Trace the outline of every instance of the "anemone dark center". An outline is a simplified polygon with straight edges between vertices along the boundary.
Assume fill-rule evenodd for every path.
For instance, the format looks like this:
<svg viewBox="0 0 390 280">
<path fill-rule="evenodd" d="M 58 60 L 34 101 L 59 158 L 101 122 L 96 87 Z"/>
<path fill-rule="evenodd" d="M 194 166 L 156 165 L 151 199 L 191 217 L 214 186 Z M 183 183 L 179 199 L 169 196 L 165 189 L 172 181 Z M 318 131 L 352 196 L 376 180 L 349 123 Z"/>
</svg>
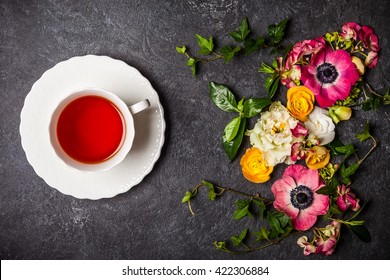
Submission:
<svg viewBox="0 0 390 280">
<path fill-rule="evenodd" d="M 317 68 L 316 76 L 318 80 L 319 81 L 324 84 L 328 83 L 332 83 L 336 80 L 339 75 L 339 74 L 335 66 L 329 63 L 324 63 L 320 65 Z"/>
<path fill-rule="evenodd" d="M 312 190 L 305 186 L 301 185 L 293 189 L 290 193 L 290 198 L 292 205 L 300 210 L 303 210 L 307 208 L 312 205 L 313 201 L 313 194 Z"/>
</svg>

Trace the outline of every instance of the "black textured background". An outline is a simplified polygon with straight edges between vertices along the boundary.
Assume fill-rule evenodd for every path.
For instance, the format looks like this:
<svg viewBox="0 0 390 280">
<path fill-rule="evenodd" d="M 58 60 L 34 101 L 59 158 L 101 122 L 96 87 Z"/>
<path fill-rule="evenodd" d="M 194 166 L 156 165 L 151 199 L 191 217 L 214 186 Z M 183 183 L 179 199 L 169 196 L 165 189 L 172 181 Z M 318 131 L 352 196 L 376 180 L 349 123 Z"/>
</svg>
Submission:
<svg viewBox="0 0 390 280">
<path fill-rule="evenodd" d="M 240 1 L 236 0 L 168 1 L 149 0 L 129 1 L 37 1 L 0 0 L 0 253 L 0 259 L 267 259 L 305 259 L 301 249 L 296 244 L 297 236 L 290 237 L 279 245 L 246 255 L 235 256 L 215 251 L 211 243 L 238 234 L 245 226 L 255 230 L 261 226 L 261 221 L 245 219 L 238 221 L 232 220 L 236 196 L 228 195 L 214 202 L 208 201 L 204 192 L 192 203 L 196 216 L 192 217 L 181 200 L 185 192 L 204 179 L 252 193 L 261 192 L 264 196 L 271 197 L 270 186 L 282 173 L 285 167 L 281 165 L 276 168 L 270 181 L 262 185 L 251 184 L 242 177 L 238 159 L 230 163 L 221 146 L 220 134 L 232 115 L 215 108 L 208 96 L 208 82 L 213 81 L 228 85 L 238 97 L 265 97 L 264 78 L 257 70 L 261 61 L 270 62 L 272 58 L 267 49 L 246 57 L 242 55 L 227 65 L 222 61 L 200 66 L 197 77 L 192 77 L 183 57 L 176 53 L 175 46 L 186 44 L 192 53 L 196 48 L 195 33 L 215 36 L 217 46 L 231 41 L 227 33 L 236 29 L 244 16 L 248 17 L 251 28 L 255 34 L 264 35 L 269 24 L 278 22 L 287 17 L 291 19 L 286 37 L 285 44 L 316 37 L 330 31 L 339 30 L 345 21 L 353 21 L 372 26 L 380 39 L 381 52 L 377 68 L 368 72 L 367 79 L 380 93 L 390 86 L 389 69 L 390 2 L 385 0 L 359 1 Z M 140 184 L 129 191 L 113 198 L 94 201 L 77 199 L 67 196 L 48 186 L 35 173 L 27 161 L 21 146 L 19 133 L 20 115 L 24 100 L 32 85 L 47 69 L 68 58 L 87 54 L 106 55 L 122 60 L 138 69 L 147 77 L 158 92 L 165 110 L 167 124 L 166 141 L 161 156 L 152 172 Z M 373 135 L 379 139 L 379 146 L 354 177 L 353 189 L 364 201 L 371 201 L 363 216 L 372 235 L 372 243 L 362 243 L 345 229 L 336 252 L 328 259 L 390 259 L 389 191 L 389 108 L 381 108 L 375 112 L 354 111 L 352 120 L 336 127 L 342 141 L 355 143 L 364 153 L 370 145 L 357 143 L 354 134 L 361 129 L 366 120 L 373 124 Z M 324 256 L 311 256 L 307 259 L 322 259 Z M 287 91 L 283 87 L 280 96 Z M 245 147 L 250 146 L 246 138 Z"/>
</svg>

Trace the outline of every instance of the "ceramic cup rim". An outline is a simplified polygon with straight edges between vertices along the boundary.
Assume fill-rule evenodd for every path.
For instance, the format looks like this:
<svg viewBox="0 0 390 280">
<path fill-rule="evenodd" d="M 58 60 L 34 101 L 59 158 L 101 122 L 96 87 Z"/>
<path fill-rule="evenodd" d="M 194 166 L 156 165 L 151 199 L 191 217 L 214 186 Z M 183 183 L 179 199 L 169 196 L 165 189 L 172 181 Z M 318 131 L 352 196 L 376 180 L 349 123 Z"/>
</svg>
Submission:
<svg viewBox="0 0 390 280">
<path fill-rule="evenodd" d="M 130 151 L 135 137 L 134 120 L 129 108 L 130 107 L 116 95 L 109 91 L 101 88 L 91 87 L 80 89 L 72 92 L 63 99 L 57 103 L 56 107 L 51 115 L 49 127 L 49 134 L 51 146 L 59 159 L 69 166 L 80 171 L 87 172 L 101 172 L 111 169 L 124 160 L 127 155 Z M 84 163 L 76 160 L 71 157 L 64 151 L 59 143 L 57 135 L 57 121 L 63 110 L 69 103 L 83 96 L 98 96 L 107 99 L 115 105 L 122 115 L 124 126 L 123 138 L 120 146 L 116 152 L 107 159 L 101 162 L 95 163 Z"/>
</svg>

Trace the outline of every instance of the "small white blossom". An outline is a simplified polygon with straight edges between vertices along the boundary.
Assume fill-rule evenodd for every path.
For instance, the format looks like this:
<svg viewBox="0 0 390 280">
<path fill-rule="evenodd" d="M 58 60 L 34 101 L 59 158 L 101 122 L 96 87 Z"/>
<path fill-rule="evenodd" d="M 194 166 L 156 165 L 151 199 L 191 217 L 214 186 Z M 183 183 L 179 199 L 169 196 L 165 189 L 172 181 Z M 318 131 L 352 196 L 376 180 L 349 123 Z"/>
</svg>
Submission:
<svg viewBox="0 0 390 280">
<path fill-rule="evenodd" d="M 319 145 L 325 145 L 333 141 L 335 137 L 335 126 L 331 118 L 330 118 L 327 110 L 316 106 L 315 107 L 308 117 L 310 119 L 305 123 L 305 127 L 309 130 L 309 138 L 317 137 L 319 140 Z"/>
</svg>

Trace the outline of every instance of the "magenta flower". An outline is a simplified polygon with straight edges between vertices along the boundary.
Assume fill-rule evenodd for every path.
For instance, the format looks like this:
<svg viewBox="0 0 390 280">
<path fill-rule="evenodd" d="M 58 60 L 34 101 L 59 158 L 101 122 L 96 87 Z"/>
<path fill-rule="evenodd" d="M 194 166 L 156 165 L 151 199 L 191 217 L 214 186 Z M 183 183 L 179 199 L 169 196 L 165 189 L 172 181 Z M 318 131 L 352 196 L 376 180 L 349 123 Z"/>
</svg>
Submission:
<svg viewBox="0 0 390 280">
<path fill-rule="evenodd" d="M 291 66 L 296 63 L 304 57 L 313 54 L 315 54 L 322 50 L 326 46 L 326 42 L 322 36 L 319 37 L 311 40 L 305 40 L 301 42 L 297 42 L 292 48 L 288 54 L 287 57 L 286 65 L 289 70 Z"/>
<path fill-rule="evenodd" d="M 308 240 L 307 236 L 303 236 L 298 239 L 297 243 L 300 247 L 304 248 L 304 255 L 307 256 L 311 254 L 316 252 L 317 251 L 317 247 L 312 244 L 313 243 L 308 242 Z"/>
<path fill-rule="evenodd" d="M 378 37 L 374 32 L 374 30 L 370 27 L 366 26 L 362 26 L 362 27 L 359 31 L 358 35 L 360 39 L 363 43 L 365 47 L 372 51 L 377 52 L 381 49 L 380 48 L 378 42 Z"/>
<path fill-rule="evenodd" d="M 290 129 L 294 137 L 298 138 L 299 137 L 303 136 L 303 137 L 307 136 L 309 132 L 307 128 L 306 127 L 301 124 L 303 123 L 298 122 L 294 129 Z"/>
<path fill-rule="evenodd" d="M 357 38 L 359 30 L 360 32 L 361 27 L 360 25 L 354 22 L 346 22 L 342 28 L 342 33 L 340 34 L 344 39 L 348 41 L 352 39 L 352 37 L 355 41 Z"/>
<path fill-rule="evenodd" d="M 323 254 L 327 256 L 331 255 L 334 252 L 337 241 L 335 237 L 331 237 L 325 240 L 324 240 L 320 237 L 319 236 L 316 240 L 316 243 L 317 249 L 315 253 L 318 254 Z"/>
<path fill-rule="evenodd" d="M 316 193 L 317 190 L 324 186 L 323 182 L 320 179 L 318 171 L 308 169 L 301 165 L 289 165 L 286 169 L 281 179 L 277 180 L 272 186 L 272 191 L 275 197 L 274 206 L 278 211 L 282 212 L 291 218 L 293 226 L 295 229 L 304 231 L 310 228 L 315 224 L 318 215 L 323 215 L 327 213 L 329 206 L 329 200 L 328 196 Z"/>
<path fill-rule="evenodd" d="M 281 83 L 289 88 L 296 85 L 295 81 L 299 81 L 301 77 L 301 66 L 297 64 L 301 64 L 303 59 L 308 56 L 313 55 L 317 53 L 323 49 L 326 45 L 325 39 L 321 36 L 311 40 L 305 40 L 301 42 L 297 42 L 292 48 L 287 55 L 284 67 L 280 67 L 282 74 L 283 72 Z"/>
<path fill-rule="evenodd" d="M 355 84 L 359 77 L 359 74 L 354 63 L 352 63 L 349 53 L 343 50 L 332 50 L 329 46 L 311 58 L 310 66 L 302 67 L 302 72 L 301 79 L 305 85 L 312 90 L 318 103 L 323 109 L 331 106 L 338 100 L 343 100 L 348 97 L 352 86 Z"/>
<path fill-rule="evenodd" d="M 303 159 L 305 159 L 307 155 L 307 152 L 304 146 L 304 143 L 302 142 L 296 142 L 292 145 L 291 150 L 291 154 L 290 156 L 292 161 L 295 162 L 298 160 Z"/>
<path fill-rule="evenodd" d="M 338 193 L 339 195 L 336 202 L 339 208 L 342 212 L 346 211 L 350 206 L 353 211 L 358 211 L 360 208 L 359 201 L 361 200 L 358 198 L 356 198 L 356 195 L 350 191 L 350 188 L 348 188 L 344 185 L 340 185 L 342 186 L 338 186 Z"/>
<path fill-rule="evenodd" d="M 370 51 L 367 56 L 364 62 L 364 65 L 369 68 L 375 68 L 377 64 L 378 58 L 378 52 L 372 51 Z"/>
</svg>

